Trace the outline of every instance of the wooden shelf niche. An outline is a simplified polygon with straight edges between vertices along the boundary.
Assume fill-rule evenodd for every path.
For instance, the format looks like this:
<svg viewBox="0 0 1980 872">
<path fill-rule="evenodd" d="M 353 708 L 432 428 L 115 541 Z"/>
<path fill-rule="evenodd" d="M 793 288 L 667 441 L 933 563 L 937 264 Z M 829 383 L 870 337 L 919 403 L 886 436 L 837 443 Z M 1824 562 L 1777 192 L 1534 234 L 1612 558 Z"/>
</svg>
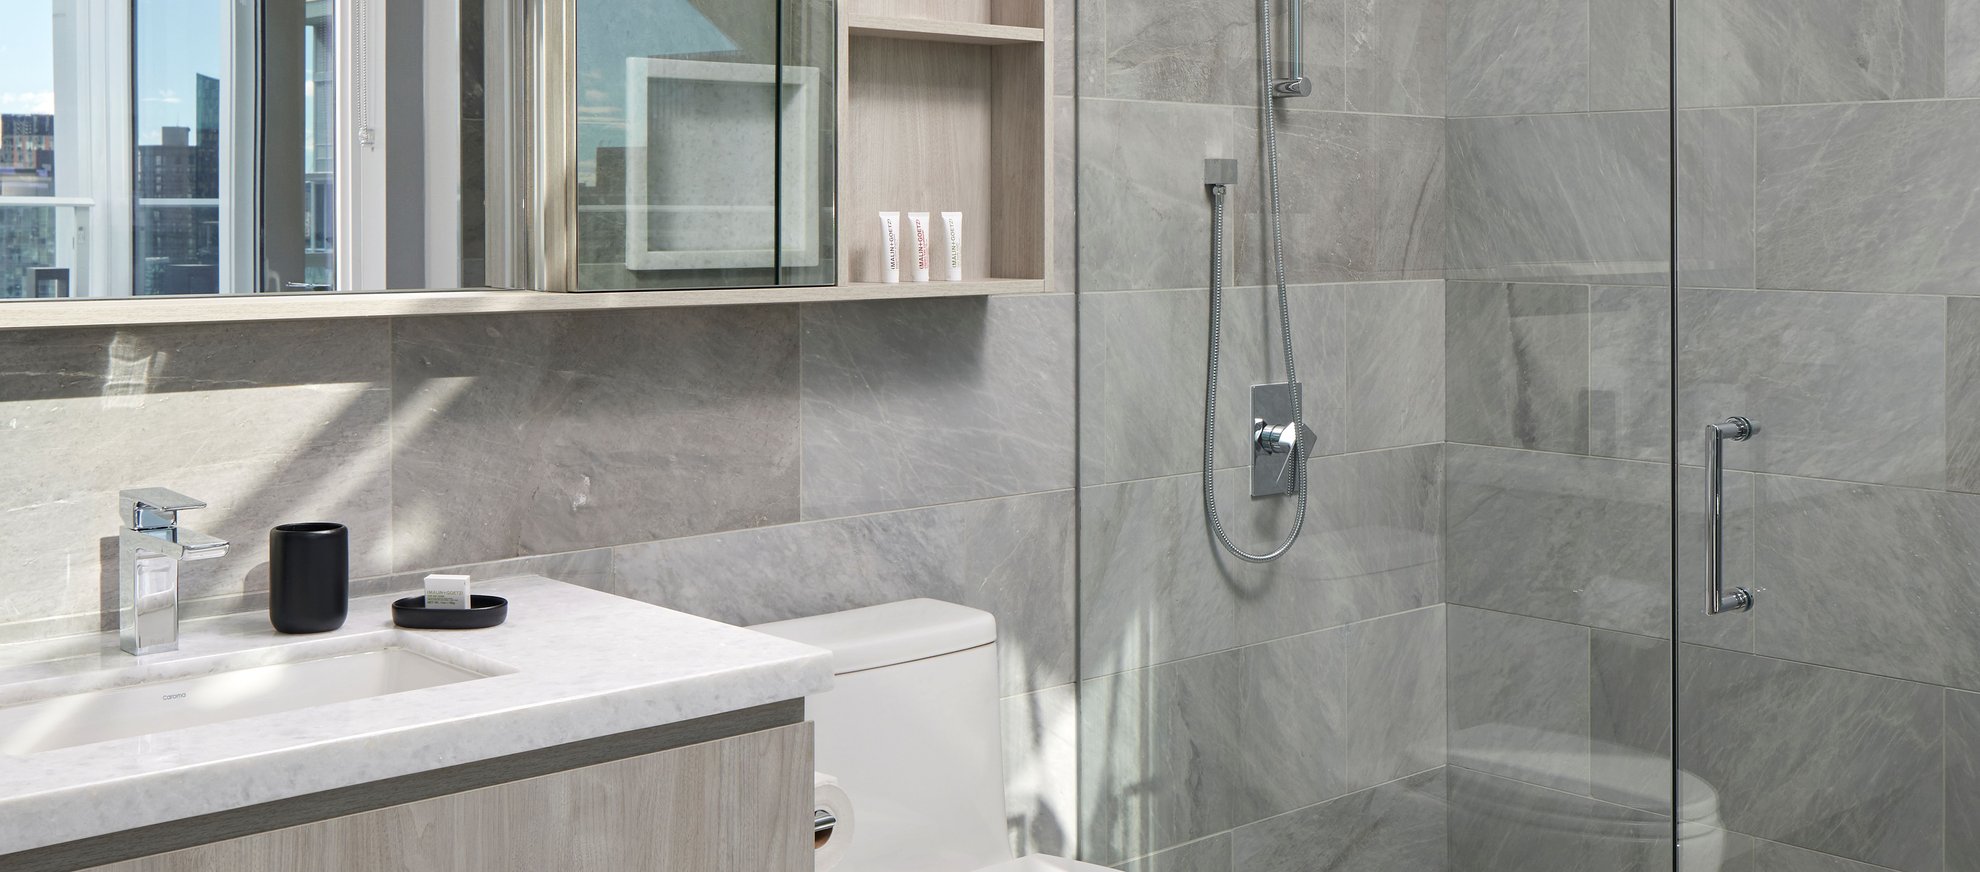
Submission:
<svg viewBox="0 0 1980 872">
<path fill-rule="evenodd" d="M 1043 0 L 842 0 L 840 34 L 840 282 L 849 286 L 880 280 L 880 212 L 900 211 L 907 234 L 906 212 L 930 212 L 933 251 L 940 255 L 939 212 L 962 211 L 964 224 L 964 283 L 985 293 L 1032 293 L 1051 290 L 1047 277 L 1052 255 L 1048 204 L 1052 202 L 1050 35 Z"/>
</svg>

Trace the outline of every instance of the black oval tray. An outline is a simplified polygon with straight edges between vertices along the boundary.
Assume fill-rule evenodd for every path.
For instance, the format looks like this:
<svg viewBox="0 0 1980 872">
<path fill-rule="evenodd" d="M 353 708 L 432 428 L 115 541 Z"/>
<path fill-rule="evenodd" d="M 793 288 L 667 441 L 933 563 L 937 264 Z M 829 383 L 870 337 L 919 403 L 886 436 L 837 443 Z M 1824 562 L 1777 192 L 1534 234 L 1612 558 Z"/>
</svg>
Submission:
<svg viewBox="0 0 1980 872">
<path fill-rule="evenodd" d="M 506 620 L 508 602 L 502 597 L 486 595 L 471 595 L 471 607 L 466 609 L 426 608 L 424 595 L 400 598 L 393 605 L 394 624 L 403 628 L 422 629 L 479 629 L 497 626 Z"/>
</svg>

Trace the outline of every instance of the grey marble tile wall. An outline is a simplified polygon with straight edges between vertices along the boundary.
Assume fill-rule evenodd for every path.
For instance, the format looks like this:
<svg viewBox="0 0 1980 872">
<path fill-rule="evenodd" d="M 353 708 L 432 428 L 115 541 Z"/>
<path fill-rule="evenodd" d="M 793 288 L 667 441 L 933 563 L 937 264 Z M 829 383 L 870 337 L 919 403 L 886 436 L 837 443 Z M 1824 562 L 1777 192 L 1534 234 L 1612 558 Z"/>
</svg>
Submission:
<svg viewBox="0 0 1980 872">
<path fill-rule="evenodd" d="M 1728 452 L 1736 511 L 1732 560 L 1759 598 L 1752 614 L 1707 619 L 1680 604 L 1680 759 L 1716 791 L 1732 869 L 1980 869 L 1965 843 L 1962 804 L 1976 783 L 1962 751 L 1970 729 L 1962 706 L 1980 679 L 1966 652 L 1980 646 L 1964 600 L 1980 561 L 1970 530 L 1972 408 L 1976 229 L 1964 204 L 1980 181 L 1980 161 L 1964 145 L 1979 122 L 1970 72 L 1976 68 L 1975 7 L 1969 0 L 1679 0 L 1678 85 L 1682 105 L 1721 107 L 1719 124 L 1748 129 L 1750 152 L 1728 145 L 1723 163 L 1750 163 L 1748 179 L 1723 170 L 1721 187 L 1681 186 L 1680 221 L 1703 216 L 1753 249 L 1746 275 L 1726 247 L 1721 270 L 1686 272 L 1676 304 L 1680 497 L 1699 486 L 1703 423 L 1734 413 L 1761 425 L 1761 436 Z M 1680 592 L 1698 587 L 1696 543 L 1680 541 Z M 1894 595 L 1874 598 L 1845 580 L 1887 579 Z M 1773 725 L 1818 724 L 1819 729 L 1781 731 Z"/>
<path fill-rule="evenodd" d="M 1260 567 L 1223 556 L 1203 522 L 1202 438 L 1211 208 L 1202 183 L 1205 158 L 1237 159 L 1227 235 L 1229 263 L 1216 480 L 1227 527 L 1250 548 L 1281 536 L 1293 513 L 1287 500 L 1253 501 L 1246 494 L 1249 385 L 1283 379 L 1265 212 L 1256 4 L 1250 0 L 1111 0 L 1078 4 L 1081 677 L 1084 842 L 1088 858 L 1140 870 L 1279 870 L 1305 853 L 1313 837 L 1300 813 L 1361 844 L 1335 859 L 1336 868 L 1368 868 L 1442 853 L 1441 813 L 1420 798 L 1443 793 L 1442 783 L 1396 785 L 1443 766 L 1443 470 L 1445 355 L 1447 0 L 1333 0 L 1305 4 L 1305 69 L 1315 93 L 1277 108 L 1289 282 L 1306 416 L 1318 435 L 1311 508 L 1301 542 L 1286 560 Z M 1316 681 L 1331 691 L 1287 693 Z"/>
<path fill-rule="evenodd" d="M 1378 857 L 1419 855 L 1428 850 L 1424 818 L 1431 813 L 1420 798 L 1394 795 L 1441 771 L 1444 758 L 1444 608 L 1437 605 L 1354 624 L 1087 679 L 1081 685 L 1082 844 L 1087 857 L 1101 863 L 1178 862 L 1164 852 L 1197 841 L 1190 853 L 1216 851 L 1221 842 L 1198 842 L 1230 834 L 1240 869 L 1279 869 L 1316 836 L 1281 816 L 1302 815 L 1343 833 L 1366 833 L 1364 865 Z"/>
<path fill-rule="evenodd" d="M 189 615 L 262 608 L 266 600 L 266 529 L 277 522 L 329 518 L 350 524 L 358 593 L 414 589 L 425 572 L 462 567 L 483 578 L 534 572 L 739 624 L 802 616 L 919 595 L 987 608 L 1000 618 L 1011 830 L 1022 847 L 1065 853 L 1076 850 L 1075 778 L 1073 297 L 1066 294 L 969 301 L 666 310 L 598 315 L 530 315 L 16 332 L 0 343 L 0 429 L 11 461 L 0 475 L 13 499 L 0 543 L 18 562 L 0 592 L 0 641 L 114 627 L 116 494 L 121 487 L 165 485 L 210 501 L 187 525 L 237 543 L 228 557 L 185 567 Z"/>
</svg>

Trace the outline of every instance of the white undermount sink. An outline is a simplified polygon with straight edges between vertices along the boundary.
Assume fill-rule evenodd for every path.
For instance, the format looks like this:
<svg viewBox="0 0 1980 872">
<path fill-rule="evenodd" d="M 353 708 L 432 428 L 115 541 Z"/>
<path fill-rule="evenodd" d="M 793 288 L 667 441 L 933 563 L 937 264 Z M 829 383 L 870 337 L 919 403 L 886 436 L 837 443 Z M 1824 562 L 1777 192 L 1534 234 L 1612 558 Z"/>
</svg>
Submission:
<svg viewBox="0 0 1980 872">
<path fill-rule="evenodd" d="M 489 676 L 394 645 L 352 653 L 278 664 L 243 666 L 179 679 L 154 681 L 58 696 L 0 708 L 0 754 L 17 756 L 222 722 L 469 681 Z"/>
</svg>

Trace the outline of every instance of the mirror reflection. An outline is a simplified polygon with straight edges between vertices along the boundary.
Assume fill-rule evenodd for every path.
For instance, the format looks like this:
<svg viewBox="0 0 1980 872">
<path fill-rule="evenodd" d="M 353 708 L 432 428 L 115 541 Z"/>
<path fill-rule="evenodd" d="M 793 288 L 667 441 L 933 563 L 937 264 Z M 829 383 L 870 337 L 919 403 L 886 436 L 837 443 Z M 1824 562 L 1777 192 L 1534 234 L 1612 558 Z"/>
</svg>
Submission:
<svg viewBox="0 0 1980 872">
<path fill-rule="evenodd" d="M 514 28 L 510 9 L 490 17 L 479 0 L 257 0 L 9 0 L 8 26 L 0 29 L 0 298 L 103 297 L 515 286 L 514 230 L 489 217 L 490 194 L 507 195 L 508 182 L 490 185 L 485 169 L 514 179 L 514 83 L 490 80 L 489 47 L 507 51 Z"/>
</svg>

